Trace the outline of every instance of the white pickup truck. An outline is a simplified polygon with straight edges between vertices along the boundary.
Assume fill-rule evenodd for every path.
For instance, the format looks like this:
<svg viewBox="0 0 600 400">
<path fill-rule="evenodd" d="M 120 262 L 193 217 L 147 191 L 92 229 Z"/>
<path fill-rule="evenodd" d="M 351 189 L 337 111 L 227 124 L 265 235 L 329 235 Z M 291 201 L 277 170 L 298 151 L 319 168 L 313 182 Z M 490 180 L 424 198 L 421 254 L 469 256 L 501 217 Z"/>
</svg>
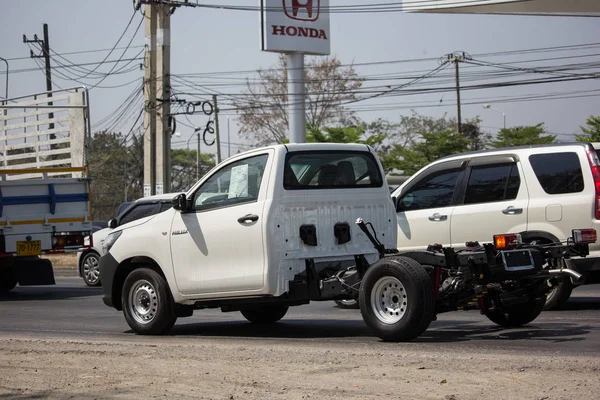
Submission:
<svg viewBox="0 0 600 400">
<path fill-rule="evenodd" d="M 410 340 L 425 331 L 438 312 L 469 308 L 477 304 L 490 320 L 504 327 L 527 324 L 540 314 L 548 287 L 545 283 L 550 275 L 582 277 L 554 260 L 567 257 L 569 248 L 520 248 L 516 237 L 502 237 L 497 248 L 474 246 L 465 253 L 440 248 L 402 253 L 396 251 L 397 229 L 395 206 L 385 182 L 382 167 L 371 147 L 355 144 L 291 144 L 273 146 L 242 153 L 221 163 L 185 194 L 175 196 L 172 209 L 118 227 L 106 237 L 100 267 L 104 304 L 122 311 L 130 327 L 139 334 L 161 334 L 170 330 L 178 317 L 190 316 L 195 309 L 220 308 L 224 311 L 239 311 L 252 323 L 273 323 L 284 317 L 289 307 L 324 300 L 359 299 L 361 312 L 366 323 L 380 337 L 389 341 Z M 588 243 L 595 241 L 596 231 L 577 232 L 577 254 L 585 254 Z M 542 271 L 546 262 L 561 267 Z"/>
<path fill-rule="evenodd" d="M 87 175 L 85 141 L 89 133 L 88 91 L 83 88 L 74 88 L 3 100 L 0 107 L 0 293 L 10 291 L 17 285 L 46 285 L 55 283 L 50 260 L 38 258 L 42 254 L 74 252 L 84 249 L 84 237 L 90 234 L 92 229 L 90 195 L 90 181 Z"/>
</svg>

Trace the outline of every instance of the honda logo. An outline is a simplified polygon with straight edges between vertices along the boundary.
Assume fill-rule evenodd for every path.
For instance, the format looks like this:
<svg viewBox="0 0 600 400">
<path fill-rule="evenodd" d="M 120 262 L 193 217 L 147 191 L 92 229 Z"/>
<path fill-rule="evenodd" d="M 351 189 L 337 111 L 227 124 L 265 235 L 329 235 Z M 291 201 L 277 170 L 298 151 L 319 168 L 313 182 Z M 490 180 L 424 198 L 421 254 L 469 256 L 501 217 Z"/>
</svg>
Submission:
<svg viewBox="0 0 600 400">
<path fill-rule="evenodd" d="M 315 21 L 319 18 L 320 10 L 320 0 L 283 0 L 283 6 L 286 16 L 290 18 L 295 20 L 306 21 Z"/>
</svg>

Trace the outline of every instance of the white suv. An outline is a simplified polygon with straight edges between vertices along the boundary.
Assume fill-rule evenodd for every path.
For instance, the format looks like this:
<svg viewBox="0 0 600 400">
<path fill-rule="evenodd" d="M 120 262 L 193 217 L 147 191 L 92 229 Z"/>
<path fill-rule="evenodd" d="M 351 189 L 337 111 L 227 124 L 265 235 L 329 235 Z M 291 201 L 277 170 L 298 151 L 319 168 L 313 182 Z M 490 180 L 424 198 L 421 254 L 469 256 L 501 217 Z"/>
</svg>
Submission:
<svg viewBox="0 0 600 400">
<path fill-rule="evenodd" d="M 391 194 L 397 199 L 398 249 L 420 249 L 432 243 L 464 248 L 466 241 L 491 242 L 493 235 L 503 233 L 520 233 L 524 241 L 559 242 L 571 237 L 571 230 L 578 228 L 593 228 L 600 231 L 600 162 L 594 146 L 588 143 L 571 143 L 567 144 L 529 146 L 471 152 L 442 158 L 424 167 Z M 590 257 L 574 260 L 575 268 L 585 276 L 587 283 L 597 283 L 600 278 L 600 243 L 590 245 Z M 562 306 L 569 298 L 572 288 L 571 281 L 562 280 L 548 297 L 546 309 Z"/>
</svg>

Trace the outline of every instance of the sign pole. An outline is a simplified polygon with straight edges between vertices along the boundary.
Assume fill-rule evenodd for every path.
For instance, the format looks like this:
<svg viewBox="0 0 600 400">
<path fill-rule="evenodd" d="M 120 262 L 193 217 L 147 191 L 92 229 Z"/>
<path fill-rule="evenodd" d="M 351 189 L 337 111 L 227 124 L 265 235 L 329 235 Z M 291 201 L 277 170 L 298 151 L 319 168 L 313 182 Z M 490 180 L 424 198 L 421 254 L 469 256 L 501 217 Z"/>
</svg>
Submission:
<svg viewBox="0 0 600 400">
<path fill-rule="evenodd" d="M 304 55 L 301 53 L 290 53 L 286 55 L 287 61 L 288 93 L 288 104 L 289 130 L 290 134 L 289 139 L 290 143 L 306 143 L 305 88 L 304 79 Z"/>
</svg>

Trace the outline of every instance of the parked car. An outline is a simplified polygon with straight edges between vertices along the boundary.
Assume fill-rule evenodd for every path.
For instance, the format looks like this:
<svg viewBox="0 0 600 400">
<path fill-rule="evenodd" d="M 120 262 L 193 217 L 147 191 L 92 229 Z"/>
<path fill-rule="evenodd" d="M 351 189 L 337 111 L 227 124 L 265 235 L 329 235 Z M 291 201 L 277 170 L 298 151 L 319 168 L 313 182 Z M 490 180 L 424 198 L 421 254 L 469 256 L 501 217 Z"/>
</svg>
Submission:
<svg viewBox="0 0 600 400">
<path fill-rule="evenodd" d="M 77 263 L 79 274 L 88 286 L 97 286 L 101 285 L 99 273 L 99 259 L 103 254 L 102 247 L 102 243 L 105 237 L 116 227 L 136 220 L 140 218 L 156 214 L 169 209 L 172 205 L 171 200 L 179 193 L 160 194 L 139 199 L 133 202 L 125 202 L 120 204 L 115 213 L 115 217 L 107 223 L 107 227 L 94 232 L 92 236 L 92 246 L 88 251 L 77 253 Z"/>
<path fill-rule="evenodd" d="M 564 144 L 528 146 L 480 151 L 445 157 L 424 167 L 391 194 L 397 199 L 398 248 L 402 250 L 421 249 L 432 243 L 455 247 L 464 247 L 466 241 L 489 242 L 494 234 L 509 232 L 519 233 L 525 242 L 549 243 L 564 242 L 571 236 L 571 229 L 588 228 L 600 229 L 600 162 L 594 145 L 587 143 L 569 143 Z M 574 269 L 584 275 L 586 284 L 600 282 L 600 243 L 590 244 L 590 257 L 573 259 Z M 563 306 L 570 296 L 573 286 L 569 278 L 550 282 L 555 288 L 547 297 L 546 309 Z"/>
</svg>

